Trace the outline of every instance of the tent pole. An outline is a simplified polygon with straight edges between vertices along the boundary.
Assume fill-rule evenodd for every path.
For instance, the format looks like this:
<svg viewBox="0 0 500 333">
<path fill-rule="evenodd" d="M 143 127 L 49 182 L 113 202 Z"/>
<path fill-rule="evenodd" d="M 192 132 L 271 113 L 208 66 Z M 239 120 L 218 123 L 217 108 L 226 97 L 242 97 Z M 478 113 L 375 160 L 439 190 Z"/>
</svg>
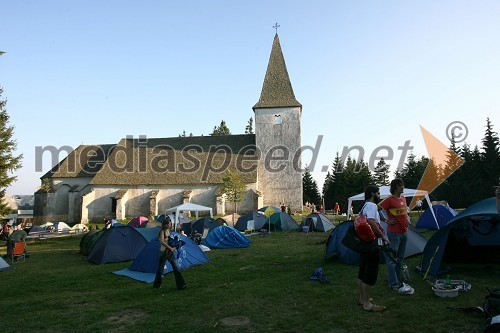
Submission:
<svg viewBox="0 0 500 333">
<path fill-rule="evenodd" d="M 432 214 L 436 225 L 438 230 L 440 229 L 436 216 L 429 197 L 427 193 L 427 195 L 425 197 Z"/>
</svg>

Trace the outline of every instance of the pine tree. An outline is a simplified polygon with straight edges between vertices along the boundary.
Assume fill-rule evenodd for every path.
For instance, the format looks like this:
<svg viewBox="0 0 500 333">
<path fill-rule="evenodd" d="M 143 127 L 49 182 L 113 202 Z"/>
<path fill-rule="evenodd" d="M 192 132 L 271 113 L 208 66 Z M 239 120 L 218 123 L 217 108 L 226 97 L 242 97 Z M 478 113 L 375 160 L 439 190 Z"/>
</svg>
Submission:
<svg viewBox="0 0 500 333">
<path fill-rule="evenodd" d="M 327 178 L 324 185 L 323 191 L 323 195 L 325 202 L 325 206 L 333 208 L 334 203 L 337 202 L 342 203 L 345 196 L 345 192 L 344 171 L 345 167 L 343 162 L 339 155 L 338 151 L 332 165 L 332 174 L 328 173 Z"/>
<path fill-rule="evenodd" d="M 316 182 L 307 168 L 306 168 L 304 173 L 303 176 L 303 198 L 304 202 L 308 202 L 312 204 L 313 203 L 318 206 L 321 202 L 321 197 L 319 193 L 317 184 Z"/>
<path fill-rule="evenodd" d="M 253 134 L 253 118 L 251 117 L 248 122 L 247 126 L 245 128 L 245 134 Z"/>
<path fill-rule="evenodd" d="M 450 175 L 463 163 L 463 159 L 460 158 L 460 150 L 456 145 L 455 138 L 456 137 L 452 136 L 449 149 L 446 154 L 446 164 L 443 171 L 445 175 Z"/>
<path fill-rule="evenodd" d="M 11 210 L 5 201 L 6 190 L 16 179 L 16 177 L 11 175 L 12 172 L 22 167 L 21 166 L 22 155 L 15 157 L 14 154 L 17 144 L 13 138 L 14 130 L 14 126 L 8 126 L 9 116 L 6 108 L 7 100 L 2 98 L 4 88 L 0 87 L 0 216 L 4 216 L 10 214 Z M 4 52 L 0 52 L 1 56 Z"/>
<path fill-rule="evenodd" d="M 499 138 L 497 133 L 493 130 L 493 126 L 489 118 L 486 119 L 486 123 L 487 121 L 485 135 L 482 140 L 481 155 L 481 159 L 485 173 L 485 177 L 491 182 L 497 186 L 498 179 L 500 175 L 500 153 Z"/>
<path fill-rule="evenodd" d="M 179 137 L 187 137 L 186 131 L 184 129 L 182 134 L 179 134 Z M 194 135 L 191 133 L 190 132 L 189 137 L 191 137 Z"/>
<path fill-rule="evenodd" d="M 424 173 L 428 163 L 429 159 L 423 156 L 418 161 L 414 153 L 409 153 L 407 160 L 403 166 L 402 170 L 396 170 L 395 174 L 396 178 L 400 178 L 404 181 L 405 187 L 410 188 L 417 188 Z"/>
<path fill-rule="evenodd" d="M 231 133 L 224 120 L 222 120 L 219 126 L 215 126 L 212 133 L 210 134 L 211 136 L 226 135 L 231 135 Z"/>
<path fill-rule="evenodd" d="M 333 178 L 332 174 L 328 171 L 326 176 L 325 177 L 323 185 L 322 192 L 321 192 L 325 201 L 325 209 L 330 208 L 331 201 L 331 197 L 329 195 L 328 190 L 330 186 L 331 186 L 333 182 Z"/>
<path fill-rule="evenodd" d="M 383 158 L 381 158 L 377 165 L 376 165 L 373 178 L 376 185 L 380 186 L 389 185 L 389 165 L 387 164 Z"/>
<path fill-rule="evenodd" d="M 466 191 L 464 181 L 462 181 L 463 175 L 462 171 L 463 169 L 464 158 L 461 157 L 462 151 L 456 144 L 454 135 L 451 137 L 449 149 L 446 154 L 446 160 L 443 169 L 443 175 L 448 177 L 432 192 L 433 196 L 439 199 L 446 199 L 451 207 L 462 207 L 456 204 L 461 201 L 461 198 Z M 464 146 L 468 147 L 465 143 Z"/>
</svg>

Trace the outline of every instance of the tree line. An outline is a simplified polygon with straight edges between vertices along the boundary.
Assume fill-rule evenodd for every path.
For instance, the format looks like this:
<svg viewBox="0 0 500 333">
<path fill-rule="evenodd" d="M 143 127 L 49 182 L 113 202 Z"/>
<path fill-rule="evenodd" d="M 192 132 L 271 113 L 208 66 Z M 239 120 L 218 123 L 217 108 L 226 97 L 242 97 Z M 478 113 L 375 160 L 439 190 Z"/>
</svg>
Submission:
<svg viewBox="0 0 500 333">
<path fill-rule="evenodd" d="M 407 188 L 417 188 L 424 173 L 427 169 L 426 177 L 431 177 L 436 184 L 441 183 L 438 187 L 430 193 L 431 200 L 447 201 L 452 208 L 464 208 L 480 200 L 493 196 L 495 191 L 495 187 L 499 185 L 500 171 L 500 147 L 498 134 L 494 131 L 492 122 L 487 117 L 485 134 L 481 142 L 480 148 L 476 145 L 472 148 L 467 142 L 458 147 L 453 137 L 450 143 L 449 150 L 456 154 L 448 152 L 444 162 L 440 164 L 425 156 L 418 157 L 410 153 L 401 169 L 394 172 L 394 177 L 390 177 L 389 165 L 381 158 L 373 171 L 369 168 L 367 163 L 360 159 L 359 161 L 349 156 L 344 161 L 337 153 L 332 165 L 332 171 L 327 173 L 321 193 L 309 170 L 305 170 L 303 174 L 303 190 L 304 202 L 320 204 L 324 198 L 325 209 L 332 209 L 336 201 L 340 204 L 342 213 L 346 212 L 349 197 L 362 192 L 367 185 L 374 184 L 381 186 L 388 185 L 392 178 L 402 178 Z M 458 169 L 454 168 L 464 161 Z M 444 176 L 452 174 L 443 181 Z"/>
</svg>

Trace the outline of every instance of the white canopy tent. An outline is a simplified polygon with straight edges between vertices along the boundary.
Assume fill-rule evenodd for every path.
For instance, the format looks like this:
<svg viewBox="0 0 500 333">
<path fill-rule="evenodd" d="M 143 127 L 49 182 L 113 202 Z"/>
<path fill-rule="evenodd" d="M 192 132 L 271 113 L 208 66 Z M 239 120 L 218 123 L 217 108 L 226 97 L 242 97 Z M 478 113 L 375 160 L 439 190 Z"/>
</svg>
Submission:
<svg viewBox="0 0 500 333">
<path fill-rule="evenodd" d="M 404 189 L 403 195 L 405 198 L 410 197 L 420 197 L 425 199 L 429 207 L 433 207 L 431 202 L 427 191 L 405 188 Z M 352 196 L 348 199 L 347 218 L 350 219 L 350 214 L 352 203 L 352 201 L 364 201 L 364 192 L 359 194 Z M 391 196 L 390 190 L 390 186 L 380 186 L 380 198 L 383 199 L 387 197 Z M 439 230 L 439 226 L 437 220 L 433 210 L 431 210 L 437 227 Z"/>
<path fill-rule="evenodd" d="M 195 204 L 193 203 L 186 203 L 173 207 L 172 207 L 166 210 L 166 214 L 173 213 L 175 212 L 175 219 L 174 223 L 175 229 L 176 230 L 179 223 L 179 217 L 181 212 L 186 211 L 195 212 L 195 216 L 197 220 L 198 218 L 198 213 L 201 211 L 209 211 L 210 213 L 210 217 L 214 218 L 213 217 L 213 212 L 212 208 Z"/>
</svg>

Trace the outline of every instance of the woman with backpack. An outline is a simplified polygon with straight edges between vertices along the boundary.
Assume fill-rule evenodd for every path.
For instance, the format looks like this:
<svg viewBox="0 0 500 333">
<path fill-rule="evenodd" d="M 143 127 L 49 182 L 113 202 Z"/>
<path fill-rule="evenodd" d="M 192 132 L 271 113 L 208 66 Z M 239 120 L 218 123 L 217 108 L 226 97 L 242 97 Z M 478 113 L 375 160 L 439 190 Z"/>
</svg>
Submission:
<svg viewBox="0 0 500 333">
<path fill-rule="evenodd" d="M 159 235 L 159 239 L 161 244 L 161 252 L 160 256 L 159 263 L 153 286 L 155 288 L 161 288 L 162 281 L 164 268 L 167 260 L 171 264 L 174 273 L 176 284 L 178 290 L 184 290 L 187 286 L 181 274 L 174 252 L 176 251 L 175 240 L 170 237 L 171 221 L 167 215 L 162 223 Z"/>
</svg>

